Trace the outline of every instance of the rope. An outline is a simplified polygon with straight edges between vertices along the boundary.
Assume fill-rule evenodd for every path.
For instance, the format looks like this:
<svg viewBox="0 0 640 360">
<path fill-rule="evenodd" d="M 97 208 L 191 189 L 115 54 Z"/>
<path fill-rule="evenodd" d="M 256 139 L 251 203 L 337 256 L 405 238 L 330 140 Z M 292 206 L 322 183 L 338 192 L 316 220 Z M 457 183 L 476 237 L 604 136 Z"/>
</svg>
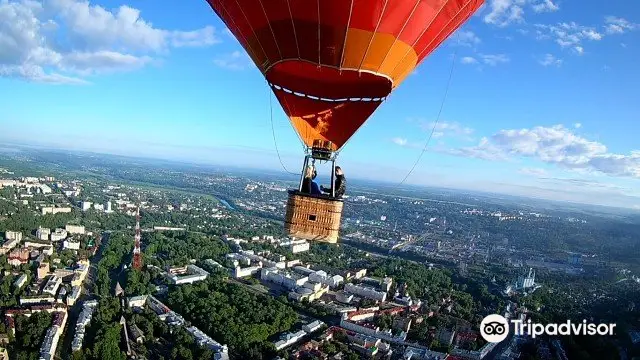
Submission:
<svg viewBox="0 0 640 360">
<path fill-rule="evenodd" d="M 394 187 L 396 188 L 402 185 L 408 178 L 413 172 L 419 163 L 421 159 L 425 153 L 432 139 L 438 124 L 440 120 L 443 109 L 447 98 L 451 83 L 455 66 L 457 56 L 458 46 L 453 55 L 452 62 L 446 87 L 436 119 L 423 148 L 420 154 L 410 170 L 399 184 Z"/>
<path fill-rule="evenodd" d="M 267 88 L 269 95 L 270 118 L 272 133 L 274 144 L 275 149 L 278 157 L 278 159 L 282 167 L 286 173 L 294 175 L 301 175 L 298 173 L 292 172 L 287 169 L 284 164 L 281 157 L 277 143 L 273 118 L 273 107 L 272 100 L 271 91 L 269 87 L 267 87 Z"/>
<path fill-rule="evenodd" d="M 441 117 L 451 84 L 455 67 L 455 63 L 457 58 L 458 47 L 456 47 L 453 56 L 449 74 L 444 94 L 437 114 L 436 119 L 430 132 L 426 140 L 423 148 L 418 157 L 409 171 L 403 179 L 396 185 L 391 189 L 394 190 L 404 184 L 404 183 L 413 172 L 415 170 L 421 159 L 427 150 L 430 143 L 432 139 L 436 129 Z M 353 202 L 349 202 L 349 205 L 370 205 L 368 204 L 361 204 Z"/>
</svg>

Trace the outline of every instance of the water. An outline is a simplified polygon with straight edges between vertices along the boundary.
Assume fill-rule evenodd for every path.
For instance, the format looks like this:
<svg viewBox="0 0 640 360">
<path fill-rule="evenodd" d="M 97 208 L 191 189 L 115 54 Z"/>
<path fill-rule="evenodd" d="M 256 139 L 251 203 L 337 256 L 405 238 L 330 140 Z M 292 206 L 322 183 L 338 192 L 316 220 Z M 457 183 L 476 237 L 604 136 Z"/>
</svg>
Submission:
<svg viewBox="0 0 640 360">
<path fill-rule="evenodd" d="M 227 209 L 231 210 L 235 210 L 235 208 L 229 204 L 226 200 L 218 198 L 218 199 Z"/>
</svg>

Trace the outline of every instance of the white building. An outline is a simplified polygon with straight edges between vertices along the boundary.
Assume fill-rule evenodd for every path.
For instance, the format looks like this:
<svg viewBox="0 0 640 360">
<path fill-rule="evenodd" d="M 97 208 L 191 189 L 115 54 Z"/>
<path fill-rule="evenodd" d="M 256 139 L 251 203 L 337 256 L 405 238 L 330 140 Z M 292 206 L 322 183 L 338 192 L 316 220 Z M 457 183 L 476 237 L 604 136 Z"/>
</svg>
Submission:
<svg viewBox="0 0 640 360">
<path fill-rule="evenodd" d="M 209 273 L 203 269 L 197 266 L 189 264 L 191 265 L 187 265 L 187 275 L 183 275 L 179 276 L 176 274 L 171 274 L 167 273 L 167 277 L 172 283 L 177 285 L 184 284 L 188 284 L 204 280 L 209 276 Z"/>
<path fill-rule="evenodd" d="M 7 240 L 11 240 L 22 241 L 22 234 L 21 232 L 13 231 L 6 231 L 5 233 L 5 237 Z"/>
<path fill-rule="evenodd" d="M 14 285 L 16 289 L 20 289 L 26 284 L 27 280 L 27 275 L 22 273 L 14 283 Z"/>
<path fill-rule="evenodd" d="M 334 288 L 340 285 L 344 281 L 343 277 L 339 275 L 331 276 L 325 272 L 321 270 L 317 271 L 301 266 L 295 266 L 294 269 L 295 271 L 308 276 L 310 281 L 317 282 L 328 286 Z"/>
<path fill-rule="evenodd" d="M 54 319 L 52 327 L 48 330 L 43 341 L 42 345 L 40 349 L 40 360 L 53 360 L 55 355 L 59 340 L 64 328 L 64 326 L 66 323 L 67 315 L 66 311 L 59 311 L 54 313 Z"/>
<path fill-rule="evenodd" d="M 262 266 L 253 266 L 242 268 L 239 266 L 234 267 L 233 276 L 235 278 L 242 278 L 250 276 L 259 272 L 262 268 Z"/>
<path fill-rule="evenodd" d="M 56 300 L 55 299 L 52 295 L 48 295 L 28 296 L 21 296 L 19 301 L 20 305 L 27 305 L 45 303 L 52 303 Z"/>
<path fill-rule="evenodd" d="M 87 201 L 83 201 L 82 203 L 81 201 L 81 207 L 82 211 L 87 211 L 91 209 L 92 203 Z"/>
<path fill-rule="evenodd" d="M 67 295 L 66 302 L 68 306 L 70 306 L 74 305 L 77 300 L 80 296 L 82 287 L 80 286 L 73 286 L 71 292 Z"/>
<path fill-rule="evenodd" d="M 42 215 L 51 214 L 65 213 L 69 213 L 73 210 L 69 207 L 44 207 L 40 210 Z"/>
<path fill-rule="evenodd" d="M 49 238 L 51 231 L 49 228 L 43 228 L 39 227 L 36 231 L 36 237 L 40 240 L 42 240 L 46 241 L 50 239 Z"/>
<path fill-rule="evenodd" d="M 12 249 L 19 244 L 19 240 L 11 239 L 7 239 L 2 245 L 0 248 L 0 255 L 3 255 L 7 253 Z"/>
<path fill-rule="evenodd" d="M 63 248 L 66 249 L 75 250 L 79 250 L 80 248 L 80 242 L 78 241 L 74 241 L 71 239 L 67 240 L 64 240 L 63 244 Z"/>
<path fill-rule="evenodd" d="M 105 204 L 104 209 L 105 207 L 105 212 L 109 213 L 113 212 L 112 207 L 112 205 L 110 201 L 107 201 Z"/>
<path fill-rule="evenodd" d="M 68 234 L 77 234 L 84 235 L 85 233 L 85 228 L 84 226 L 72 225 L 66 225 L 65 228 Z"/>
<path fill-rule="evenodd" d="M 93 206 L 95 210 L 100 211 L 104 211 L 104 205 L 102 204 L 96 204 L 98 203 L 94 204 L 94 206 Z"/>
<path fill-rule="evenodd" d="M 305 284 L 309 279 L 308 277 L 296 273 L 283 271 L 274 267 L 269 268 L 262 268 L 261 279 L 264 281 L 269 281 L 281 285 L 286 288 L 292 290 L 296 288 Z"/>
<path fill-rule="evenodd" d="M 345 291 L 351 293 L 367 298 L 383 302 L 387 300 L 386 299 L 387 293 L 385 292 L 378 291 L 372 288 L 359 285 L 355 285 L 351 283 L 346 283 L 344 289 Z"/>
<path fill-rule="evenodd" d="M 304 331 L 310 334 L 321 328 L 325 323 L 321 321 L 317 320 L 307 324 L 303 325 L 302 328 Z"/>
<path fill-rule="evenodd" d="M 59 240 L 64 240 L 68 235 L 66 230 L 65 229 L 57 228 L 50 235 L 50 240 L 54 242 L 61 241 Z"/>
<path fill-rule="evenodd" d="M 294 254 L 302 252 L 307 251 L 310 249 L 310 245 L 308 242 L 304 242 L 302 243 L 292 244 L 291 246 L 291 250 Z"/>
<path fill-rule="evenodd" d="M 97 306 L 97 301 L 85 301 L 83 304 L 83 309 L 76 323 L 75 332 L 74 337 L 72 343 L 72 351 L 77 351 L 81 349 L 83 344 L 82 345 L 85 334 L 85 329 L 92 319 L 92 315 L 94 311 Z"/>
<path fill-rule="evenodd" d="M 59 287 L 62 283 L 62 279 L 59 277 L 55 275 L 51 275 L 45 285 L 42 291 L 44 293 L 46 293 L 54 296 L 57 292 Z"/>
<path fill-rule="evenodd" d="M 280 338 L 280 340 L 274 343 L 275 346 L 278 351 L 283 349 L 297 342 L 305 336 L 308 334 L 305 331 L 301 330 L 295 333 L 289 333 L 283 334 Z"/>
</svg>

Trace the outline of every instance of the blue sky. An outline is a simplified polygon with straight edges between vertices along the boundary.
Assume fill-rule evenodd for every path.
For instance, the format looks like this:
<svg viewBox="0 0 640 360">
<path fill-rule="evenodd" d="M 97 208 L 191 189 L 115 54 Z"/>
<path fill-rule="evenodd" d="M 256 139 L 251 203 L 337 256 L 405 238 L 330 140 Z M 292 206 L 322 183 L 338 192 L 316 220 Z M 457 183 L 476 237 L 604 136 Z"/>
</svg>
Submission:
<svg viewBox="0 0 640 360">
<path fill-rule="evenodd" d="M 640 55 L 640 3 L 632 1 L 490 0 L 468 23 L 436 51 L 383 104 L 344 149 L 339 158 L 349 176 L 399 182 L 418 157 L 434 125 L 452 65 L 453 76 L 444 108 L 427 151 L 407 183 L 454 187 L 617 206 L 640 208 L 640 99 L 637 88 L 640 78 L 637 62 Z M 22 0 L 0 0 L 0 142 L 18 142 L 128 155 L 274 168 L 280 167 L 271 132 L 270 94 L 262 77 L 204 0 L 163 2 L 48 0 L 41 2 Z M 301 146 L 275 98 L 273 120 L 279 150 L 287 170 L 299 171 Z"/>
</svg>

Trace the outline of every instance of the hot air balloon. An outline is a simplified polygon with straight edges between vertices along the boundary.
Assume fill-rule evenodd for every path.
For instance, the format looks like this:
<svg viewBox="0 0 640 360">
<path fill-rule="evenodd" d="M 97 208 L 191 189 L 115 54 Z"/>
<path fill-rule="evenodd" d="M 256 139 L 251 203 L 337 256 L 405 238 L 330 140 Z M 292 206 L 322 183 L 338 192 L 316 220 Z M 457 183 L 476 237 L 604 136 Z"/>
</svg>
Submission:
<svg viewBox="0 0 640 360">
<path fill-rule="evenodd" d="M 335 169 L 336 154 L 398 85 L 431 53 L 466 21 L 483 4 L 484 0 L 206 0 L 243 47 L 264 76 L 306 148 L 303 169 L 303 173 L 310 161 L 330 161 Z M 285 222 L 285 228 L 290 235 L 304 239 L 336 243 L 344 201 L 331 196 L 302 194 L 302 174 L 299 188 L 289 192 Z M 335 175 L 332 171 L 332 184 Z"/>
</svg>

